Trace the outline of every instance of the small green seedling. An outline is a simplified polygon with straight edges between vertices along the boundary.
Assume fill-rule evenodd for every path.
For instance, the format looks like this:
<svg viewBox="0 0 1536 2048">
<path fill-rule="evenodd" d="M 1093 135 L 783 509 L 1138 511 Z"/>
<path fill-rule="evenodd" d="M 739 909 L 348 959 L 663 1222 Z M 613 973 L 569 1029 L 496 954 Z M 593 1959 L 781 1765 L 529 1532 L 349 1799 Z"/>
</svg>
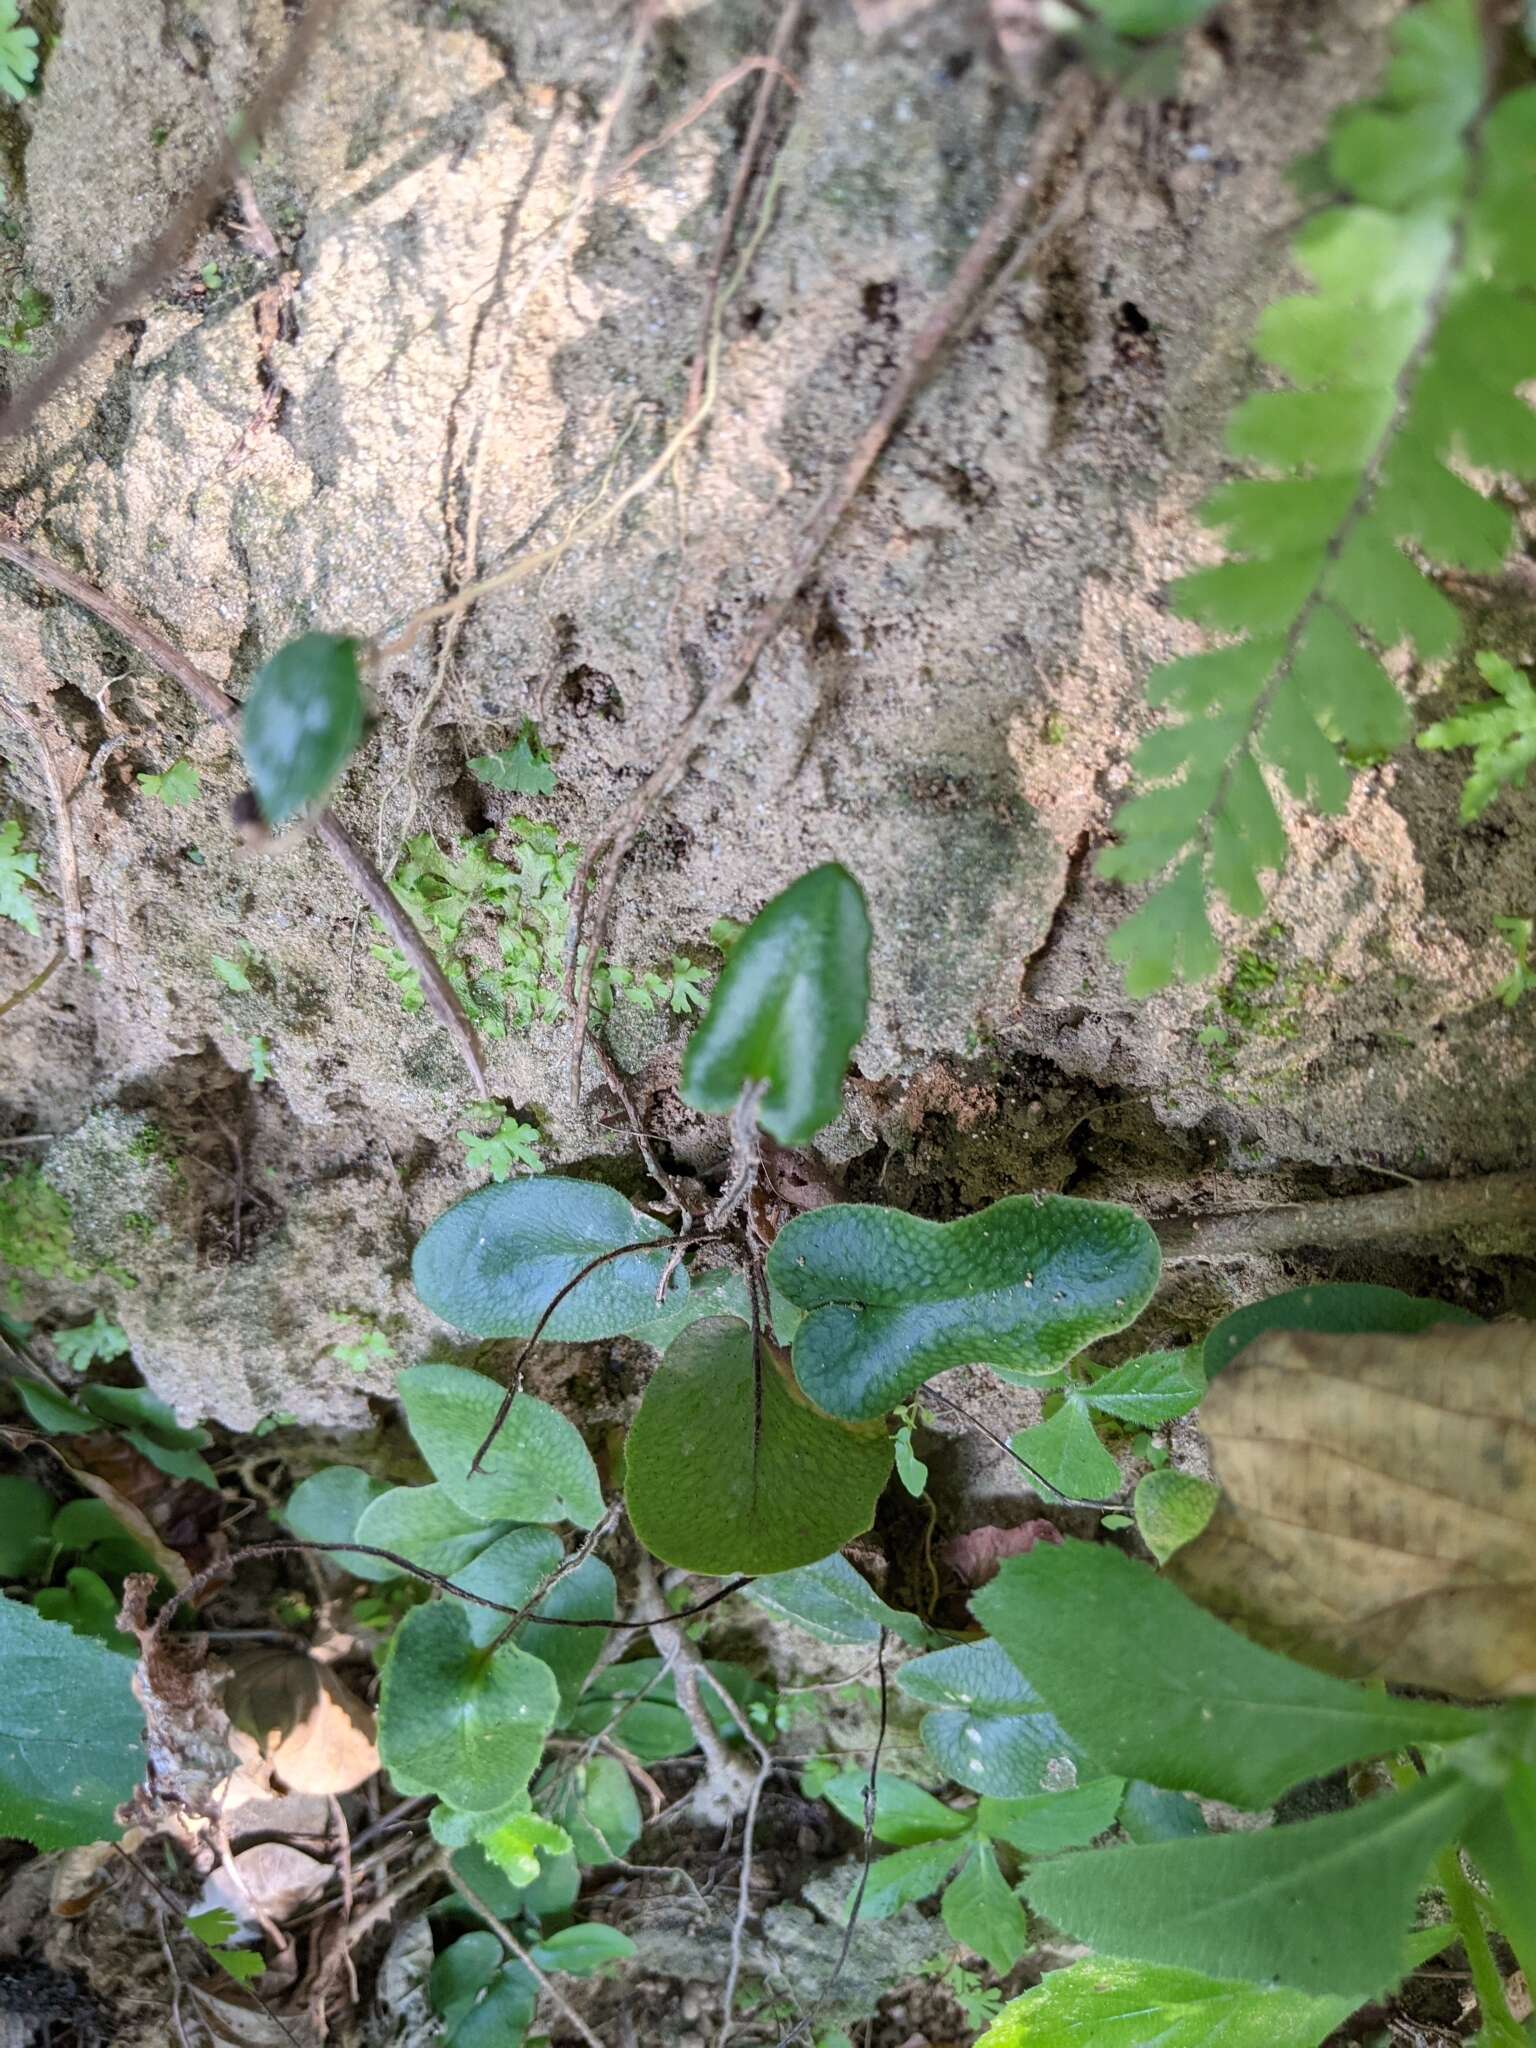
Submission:
<svg viewBox="0 0 1536 2048">
<path fill-rule="evenodd" d="M 26 98 L 28 87 L 35 81 L 38 67 L 38 35 L 32 28 L 21 26 L 16 0 L 0 0 L 0 90 L 18 103 Z"/>
<path fill-rule="evenodd" d="M 1473 768 L 1464 785 L 1460 814 L 1465 823 L 1479 818 L 1504 788 L 1523 788 L 1532 763 L 1536 761 L 1536 692 L 1529 678 L 1501 655 L 1480 651 L 1475 658 L 1478 671 L 1496 695 L 1480 702 L 1462 706 L 1454 716 L 1431 726 L 1417 738 L 1420 748 L 1442 750 L 1470 747 L 1474 750 Z"/>
<path fill-rule="evenodd" d="M 137 784 L 147 796 L 158 800 L 169 810 L 191 805 L 201 793 L 200 779 L 195 768 L 182 756 L 163 773 L 139 773 L 136 777 Z"/>
<path fill-rule="evenodd" d="M 531 722 L 525 722 L 514 744 L 495 753 L 473 757 L 468 764 L 471 773 L 490 788 L 519 795 L 546 796 L 555 791 L 556 779 L 549 757 L 540 744 L 536 729 Z"/>
<path fill-rule="evenodd" d="M 1513 966 L 1495 993 L 1507 1008 L 1514 1008 L 1526 993 L 1536 987 L 1536 969 L 1531 962 L 1532 933 L 1536 931 L 1536 919 L 1503 916 L 1493 921 L 1513 957 Z"/>
<path fill-rule="evenodd" d="M 250 1073 L 252 1084 L 256 1086 L 264 1085 L 272 1079 L 271 1049 L 266 1037 L 254 1034 L 246 1041 L 250 1059 Z"/>
<path fill-rule="evenodd" d="M 485 1134 L 462 1129 L 456 1134 L 464 1148 L 466 1167 L 471 1171 L 488 1173 L 493 1182 L 506 1182 L 518 1166 L 533 1174 L 544 1171 L 539 1153 L 542 1137 L 536 1125 L 523 1123 L 505 1111 L 502 1105 L 493 1101 L 470 1103 L 464 1113 L 468 1117 L 490 1123 L 494 1127 Z"/>
<path fill-rule="evenodd" d="M 97 1310 L 87 1324 L 54 1330 L 52 1341 L 61 1358 L 74 1372 L 83 1373 L 94 1363 L 110 1363 L 126 1355 L 130 1347 L 124 1330 Z"/>
</svg>

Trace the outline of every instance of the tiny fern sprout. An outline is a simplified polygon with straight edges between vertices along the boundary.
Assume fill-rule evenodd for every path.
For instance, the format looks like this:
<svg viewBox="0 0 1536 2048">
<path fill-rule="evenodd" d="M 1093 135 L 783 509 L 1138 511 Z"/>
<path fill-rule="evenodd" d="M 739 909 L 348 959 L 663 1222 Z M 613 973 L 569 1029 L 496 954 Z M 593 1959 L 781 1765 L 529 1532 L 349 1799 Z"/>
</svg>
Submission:
<svg viewBox="0 0 1536 2048">
<path fill-rule="evenodd" d="M 1378 654 L 1405 642 L 1427 663 L 1446 658 L 1460 639 L 1460 616 L 1404 548 L 1437 566 L 1494 572 L 1512 544 L 1509 511 L 1464 480 L 1463 466 L 1536 475 L 1536 413 L 1515 394 L 1536 372 L 1536 240 L 1529 231 L 1529 189 L 1536 153 L 1536 88 L 1489 100 L 1489 54 L 1474 0 L 1424 0 L 1401 18 L 1382 96 L 1336 117 L 1326 152 L 1326 181 L 1342 198 L 1302 227 L 1293 254 L 1314 289 L 1270 306 L 1256 336 L 1257 355 L 1293 387 L 1255 394 L 1232 417 L 1229 450 L 1258 473 L 1217 490 L 1204 516 L 1227 537 L 1231 558 L 1176 585 L 1175 609 L 1226 640 L 1219 649 L 1170 662 L 1149 681 L 1149 701 L 1176 714 L 1138 747 L 1134 764 L 1146 788 L 1122 807 L 1100 872 L 1121 882 L 1159 885 L 1109 942 L 1133 996 L 1214 973 L 1221 957 L 1208 912 L 1213 894 L 1246 919 L 1264 910 L 1264 874 L 1284 864 L 1288 837 L 1275 792 L 1329 814 L 1346 806 L 1355 762 L 1377 758 L 1407 737 L 1408 713 Z"/>
</svg>

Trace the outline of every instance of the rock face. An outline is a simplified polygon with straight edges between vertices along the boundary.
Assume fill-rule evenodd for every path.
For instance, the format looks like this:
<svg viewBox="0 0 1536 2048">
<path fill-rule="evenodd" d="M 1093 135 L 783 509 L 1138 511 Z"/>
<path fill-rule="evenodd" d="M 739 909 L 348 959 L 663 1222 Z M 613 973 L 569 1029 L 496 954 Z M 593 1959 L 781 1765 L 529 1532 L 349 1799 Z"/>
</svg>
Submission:
<svg viewBox="0 0 1536 2048">
<path fill-rule="evenodd" d="M 771 11 L 748 0 L 673 6 L 635 58 L 624 13 L 545 0 L 477 0 L 448 14 L 401 0 L 347 0 L 234 202 L 0 465 L 0 483 L 29 542 L 112 590 L 237 695 L 268 652 L 310 627 L 390 638 L 421 608 L 542 548 L 543 566 L 376 664 L 375 721 L 336 807 L 385 868 L 423 832 L 449 853 L 480 832 L 527 887 L 543 843 L 507 822 L 519 811 L 580 846 L 632 791 L 734 647 L 995 195 L 1024 160 L 1035 112 L 1006 80 L 981 5 L 911 10 L 882 38 L 832 0 L 807 7 L 774 183 L 747 211 L 752 254 L 720 320 L 714 410 L 673 461 L 714 241 L 756 73 L 701 108 L 701 94 L 763 46 Z M 865 1080 L 891 1083 L 986 1040 L 1152 1096 L 1161 1117 L 1292 1159 L 1378 1158 L 1410 1172 L 1517 1163 L 1531 1090 L 1532 1022 L 1490 1000 L 1502 968 L 1491 917 L 1530 908 L 1532 797 L 1508 797 L 1477 835 L 1455 826 L 1456 763 L 1417 755 L 1365 776 L 1346 819 L 1305 827 L 1268 931 L 1236 936 L 1229 982 L 1132 1009 L 1103 959 L 1102 934 L 1124 910 L 1080 856 L 1107 823 L 1144 710 L 1143 675 L 1180 641 L 1159 592 L 1203 546 L 1188 507 L 1219 464 L 1220 429 L 1294 204 L 1283 166 L 1376 66 L 1389 3 L 1341 11 L 1253 0 L 1192 48 L 1179 101 L 1112 113 L 1092 138 L 1077 204 L 1029 274 L 999 289 L 941 367 L 825 554 L 793 617 L 631 856 L 609 951 L 633 972 L 714 959 L 707 934 L 821 859 L 842 858 L 868 889 L 877 937 Z M 466 1181 L 455 1136 L 470 1088 L 446 1035 L 402 1006 L 342 875 L 302 836 L 253 855 L 228 824 L 240 777 L 230 740 L 103 629 L 7 570 L 0 578 L 6 692 L 30 707 L 83 787 L 72 809 L 92 953 L 6 1019 L 5 1107 L 17 1130 L 72 1130 L 105 1104 L 159 1118 L 184 1152 L 252 1189 L 249 1236 L 208 1253 L 212 1187 L 139 1233 L 137 1259 L 98 1254 L 72 1303 L 116 1302 L 147 1378 L 178 1404 L 241 1425 L 277 1408 L 345 1422 L 370 1384 L 335 1361 L 337 1318 L 367 1316 L 406 1356 L 427 1330 L 404 1279 L 411 1239 Z M 125 0 L 69 0 L 36 97 L 5 123 L 9 282 L 46 290 L 61 324 L 79 318 L 173 204 L 288 33 L 278 0 L 168 10 L 155 36 Z M 613 1149 L 606 1095 L 569 1106 L 565 1031 L 548 1017 L 491 1040 L 492 1087 L 544 1126 L 551 1158 Z M 53 874 L 50 819 L 32 743 L 0 706 L 1 792 Z M 468 759 L 511 743 L 529 718 L 555 761 L 553 794 L 507 797 L 469 774 Z M 614 1036 L 626 1061 L 667 1075 L 678 1032 L 620 998 Z M 0 990 L 21 987 L 50 957 L 52 904 L 40 942 L 0 923 Z M 134 781 L 185 756 L 201 780 L 193 803 L 170 810 Z M 494 966 L 504 935 L 473 903 L 465 949 Z M 1530 653 L 1494 598 L 1482 642 Z M 107 1268 L 159 1276 L 135 1296 Z"/>
</svg>

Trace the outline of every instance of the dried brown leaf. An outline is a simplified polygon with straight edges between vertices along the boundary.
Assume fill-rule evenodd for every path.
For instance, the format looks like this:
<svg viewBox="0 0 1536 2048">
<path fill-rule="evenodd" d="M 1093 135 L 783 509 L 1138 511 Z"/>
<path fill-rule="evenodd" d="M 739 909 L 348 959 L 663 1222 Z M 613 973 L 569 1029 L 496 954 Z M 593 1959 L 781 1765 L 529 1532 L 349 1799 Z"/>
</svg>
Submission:
<svg viewBox="0 0 1536 2048">
<path fill-rule="evenodd" d="M 1041 1542 L 1059 1545 L 1064 1541 L 1060 1530 L 1047 1520 L 1034 1518 L 1013 1529 L 989 1525 L 952 1537 L 942 1547 L 940 1556 L 962 1583 L 971 1588 L 979 1588 L 995 1577 L 1003 1561 L 1011 1557 L 1026 1554 Z"/>
<path fill-rule="evenodd" d="M 225 1692 L 225 1706 L 234 1725 L 259 1743 L 277 1778 L 294 1792 L 339 1795 L 357 1788 L 379 1769 L 373 1714 L 328 1667 L 305 1655 L 272 1650 L 238 1661 Z"/>
<path fill-rule="evenodd" d="M 1474 1697 L 1536 1694 L 1536 1325 L 1511 1323 L 1484 1328 L 1446 1325 L 1412 1336 L 1271 1332 L 1248 1347 L 1215 1380 L 1199 1415 L 1224 1495 L 1205 1533 L 1174 1556 L 1169 1572 L 1192 1596 L 1257 1639 L 1322 1668 Z"/>
</svg>

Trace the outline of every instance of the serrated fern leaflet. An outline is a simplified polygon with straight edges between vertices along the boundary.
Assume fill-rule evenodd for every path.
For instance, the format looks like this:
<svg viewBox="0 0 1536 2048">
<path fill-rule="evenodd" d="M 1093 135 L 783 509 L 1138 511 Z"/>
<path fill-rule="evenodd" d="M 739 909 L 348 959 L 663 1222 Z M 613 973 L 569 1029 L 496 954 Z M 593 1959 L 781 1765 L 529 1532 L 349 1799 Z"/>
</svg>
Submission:
<svg viewBox="0 0 1536 2048">
<path fill-rule="evenodd" d="M 1218 489 L 1201 514 L 1227 536 L 1230 558 L 1175 585 L 1175 610 L 1227 639 L 1227 645 L 1164 665 L 1148 682 L 1149 701 L 1177 714 L 1138 747 L 1133 764 L 1147 787 L 1121 808 L 1100 872 L 1126 883 L 1161 882 L 1109 941 L 1132 996 L 1214 973 L 1221 959 L 1208 908 L 1217 893 L 1243 918 L 1263 912 L 1263 874 L 1283 865 L 1288 843 L 1277 790 L 1328 814 L 1345 808 L 1355 763 L 1379 757 L 1407 738 L 1410 716 L 1379 655 L 1406 643 L 1423 663 L 1445 659 L 1460 639 L 1461 618 L 1420 564 L 1479 573 L 1499 568 L 1512 541 L 1509 512 L 1466 480 L 1463 468 L 1536 475 L 1536 413 L 1515 392 L 1536 373 L 1536 240 L 1529 223 L 1536 168 L 1536 89 L 1490 98 L 1489 59 L 1472 0 L 1426 0 L 1401 20 L 1382 95 L 1335 118 L 1326 152 L 1328 182 L 1344 199 L 1308 220 L 1292 251 L 1313 289 L 1270 306 L 1256 334 L 1256 354 L 1291 385 L 1250 396 L 1229 422 L 1229 452 L 1259 472 Z"/>
</svg>

